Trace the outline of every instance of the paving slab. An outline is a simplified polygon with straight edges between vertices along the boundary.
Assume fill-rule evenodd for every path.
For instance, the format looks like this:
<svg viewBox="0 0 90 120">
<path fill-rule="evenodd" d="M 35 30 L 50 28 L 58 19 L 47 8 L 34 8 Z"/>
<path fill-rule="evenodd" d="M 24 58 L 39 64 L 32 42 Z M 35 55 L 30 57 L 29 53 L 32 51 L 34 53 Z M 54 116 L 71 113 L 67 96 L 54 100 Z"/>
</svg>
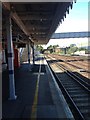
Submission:
<svg viewBox="0 0 90 120">
<path fill-rule="evenodd" d="M 64 108 L 66 104 L 63 104 L 63 100 L 57 97 L 61 97 L 63 96 L 61 92 L 59 96 L 56 89 L 56 88 L 54 84 L 53 78 L 50 74 L 50 72 L 46 64 L 45 63 L 44 57 L 40 57 L 35 61 L 35 65 L 33 66 L 32 66 L 27 63 L 22 64 L 20 68 L 16 70 L 15 71 L 15 82 L 17 99 L 12 101 L 11 101 L 7 99 L 6 98 L 3 102 L 2 111 L 3 118 L 21 118 L 28 119 L 32 118 L 31 116 L 36 119 L 43 119 L 41 118 L 49 119 L 54 118 L 59 119 L 64 118 L 68 118 Z M 3 73 L 3 81 L 5 79 L 9 80 L 8 79 L 6 76 L 5 78 Z M 30 65 L 31 67 L 31 72 L 30 69 Z M 40 67 L 41 65 L 41 69 Z M 68 114 L 70 114 L 69 112 Z M 4 87 L 4 84 L 3 85 Z M 70 115 L 69 116 L 70 118 Z"/>
</svg>

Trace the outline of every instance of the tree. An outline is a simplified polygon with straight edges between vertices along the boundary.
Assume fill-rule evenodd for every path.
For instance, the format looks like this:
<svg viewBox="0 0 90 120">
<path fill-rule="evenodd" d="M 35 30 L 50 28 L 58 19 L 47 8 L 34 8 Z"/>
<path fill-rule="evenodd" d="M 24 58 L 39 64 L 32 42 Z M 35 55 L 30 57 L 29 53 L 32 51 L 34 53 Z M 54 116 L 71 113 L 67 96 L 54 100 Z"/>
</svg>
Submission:
<svg viewBox="0 0 90 120">
<path fill-rule="evenodd" d="M 76 44 L 70 44 L 70 49 L 72 47 L 76 47 Z"/>
<path fill-rule="evenodd" d="M 47 47 L 48 50 L 53 49 L 53 46 L 51 45 Z"/>
<path fill-rule="evenodd" d="M 43 48 L 41 45 L 37 45 L 36 48 L 36 50 L 40 51 L 42 54 Z"/>
<path fill-rule="evenodd" d="M 78 48 L 75 44 L 71 44 L 68 50 L 67 51 L 68 54 L 72 54 L 73 53 L 74 55 L 74 51 L 75 53 L 78 49 Z"/>
<path fill-rule="evenodd" d="M 82 47 L 81 48 L 80 46 L 79 51 L 86 50 L 86 48 Z"/>
<path fill-rule="evenodd" d="M 55 52 L 55 48 L 59 47 L 59 45 L 53 45 L 53 52 Z"/>
<path fill-rule="evenodd" d="M 53 51 L 53 46 L 51 45 L 46 48 L 50 51 L 51 54 Z"/>
<path fill-rule="evenodd" d="M 51 45 L 46 48 L 51 51 L 50 52 L 50 53 L 55 52 L 55 48 L 59 47 L 59 45 L 52 45 L 54 46 Z"/>
</svg>

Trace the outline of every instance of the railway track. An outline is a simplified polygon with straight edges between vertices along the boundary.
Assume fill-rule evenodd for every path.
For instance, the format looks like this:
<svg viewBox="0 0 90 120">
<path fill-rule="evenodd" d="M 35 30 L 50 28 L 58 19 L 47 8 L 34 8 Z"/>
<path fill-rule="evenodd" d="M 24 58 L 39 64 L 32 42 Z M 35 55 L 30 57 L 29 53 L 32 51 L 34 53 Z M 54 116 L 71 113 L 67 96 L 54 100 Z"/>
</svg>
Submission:
<svg viewBox="0 0 90 120">
<path fill-rule="evenodd" d="M 76 73 L 74 72 L 74 73 L 71 72 L 72 74 L 74 74 L 74 75 L 76 74 L 76 76 L 78 76 L 80 78 L 81 81 L 84 81 L 86 84 L 90 84 L 90 81 L 88 77 L 89 77 L 89 73 L 90 73 L 90 71 L 86 70 L 86 69 L 83 69 L 83 67 L 81 68 L 81 67 L 78 67 L 78 63 L 77 63 L 77 66 L 73 64 L 66 62 L 66 61 L 63 61 L 61 60 L 62 62 L 60 62 L 60 59 L 56 59 L 55 57 L 52 57 L 52 56 L 48 56 L 48 58 L 53 59 L 55 61 L 56 60 L 58 65 L 65 68 L 67 67 L 67 69 L 66 69 L 67 71 L 71 71 L 71 68 L 77 69 L 75 71 L 78 69 L 79 70 L 79 75 L 77 71 Z M 69 65 L 69 68 L 66 66 Z M 87 74 L 88 76 L 84 75 Z M 82 79 L 80 77 L 82 77 Z M 82 76 L 79 76 L 82 75 Z M 82 73 L 82 72 L 84 72 Z M 83 65 L 82 65 L 83 66 Z M 70 68 L 70 69 L 69 68 Z M 84 77 L 85 76 L 85 77 Z"/>
<path fill-rule="evenodd" d="M 64 55 L 62 60 L 62 57 L 61 59 L 59 55 L 58 57 L 56 56 L 55 58 L 55 54 L 54 56 L 50 56 L 56 59 L 56 57 L 58 61 L 60 58 L 63 62 L 75 68 L 80 69 L 80 70 L 85 72 L 90 73 L 90 71 L 88 69 L 88 63 L 89 65 L 88 60 L 86 64 L 84 60 L 85 59 L 81 59 L 77 58 L 79 59 L 76 58 L 70 59 L 70 56 L 66 57 L 65 55 L 65 61 L 64 59 Z M 73 62 L 77 62 L 78 63 L 73 63 Z M 71 58 L 72 58 L 72 57 L 71 56 Z"/>
<path fill-rule="evenodd" d="M 90 99 L 90 88 L 89 84 L 88 84 L 79 77 L 78 77 L 75 75 L 70 71 L 69 71 L 65 68 L 56 62 L 48 61 L 47 61 L 50 67 L 52 63 L 53 64 L 61 70 L 63 71 L 62 73 L 64 74 L 55 73 L 55 71 L 51 69 L 54 75 L 59 86 L 62 91 L 62 92 L 64 95 L 72 111 L 72 113 L 73 113 L 76 120 L 90 120 L 90 101 L 89 103 Z"/>
</svg>

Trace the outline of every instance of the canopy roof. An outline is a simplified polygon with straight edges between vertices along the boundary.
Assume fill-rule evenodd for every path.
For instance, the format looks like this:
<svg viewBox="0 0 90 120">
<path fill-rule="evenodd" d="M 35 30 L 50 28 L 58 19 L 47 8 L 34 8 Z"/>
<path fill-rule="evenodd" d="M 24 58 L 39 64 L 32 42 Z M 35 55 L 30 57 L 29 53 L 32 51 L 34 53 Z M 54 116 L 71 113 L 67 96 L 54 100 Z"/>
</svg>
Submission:
<svg viewBox="0 0 90 120">
<path fill-rule="evenodd" d="M 48 42 L 52 35 L 55 31 L 58 26 L 62 23 L 62 19 L 63 21 L 65 16 L 66 18 L 66 12 L 69 13 L 69 7 L 71 7 L 72 9 L 73 2 L 36 2 L 13 2 L 5 3 L 4 1 L 3 6 L 3 13 L 2 17 L 3 23 L 2 29 L 3 27 L 3 38 L 7 37 L 6 36 L 6 22 L 7 12 L 6 12 L 7 10 L 11 12 L 11 17 L 13 21 L 12 22 L 13 36 L 21 35 L 22 37 L 21 41 L 25 42 L 29 39 L 35 43 L 36 44 L 46 44 Z"/>
</svg>

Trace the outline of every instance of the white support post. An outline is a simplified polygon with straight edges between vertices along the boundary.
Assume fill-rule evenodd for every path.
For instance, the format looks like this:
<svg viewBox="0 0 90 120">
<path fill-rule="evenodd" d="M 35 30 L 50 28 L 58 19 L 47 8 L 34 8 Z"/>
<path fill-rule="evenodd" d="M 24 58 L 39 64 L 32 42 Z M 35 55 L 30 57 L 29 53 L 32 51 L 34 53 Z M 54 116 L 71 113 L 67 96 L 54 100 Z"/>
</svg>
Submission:
<svg viewBox="0 0 90 120">
<path fill-rule="evenodd" d="M 9 77 L 9 100 L 15 100 L 16 98 L 15 91 L 15 87 L 14 74 L 14 55 L 13 48 L 12 35 L 12 30 L 11 17 L 9 12 L 7 18 L 6 22 L 7 36 L 7 43 L 8 57 L 8 63 Z"/>
</svg>

